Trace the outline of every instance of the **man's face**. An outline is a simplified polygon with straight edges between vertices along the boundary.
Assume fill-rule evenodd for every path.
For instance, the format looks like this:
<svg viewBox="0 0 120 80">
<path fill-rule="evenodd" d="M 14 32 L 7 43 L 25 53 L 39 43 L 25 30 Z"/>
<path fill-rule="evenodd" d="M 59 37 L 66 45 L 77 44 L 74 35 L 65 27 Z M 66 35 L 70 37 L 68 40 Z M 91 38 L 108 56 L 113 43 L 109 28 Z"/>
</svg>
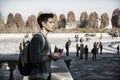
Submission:
<svg viewBox="0 0 120 80">
<path fill-rule="evenodd" d="M 48 18 L 48 21 L 46 22 L 44 27 L 48 30 L 51 31 L 53 31 L 54 27 L 53 18 Z"/>
</svg>

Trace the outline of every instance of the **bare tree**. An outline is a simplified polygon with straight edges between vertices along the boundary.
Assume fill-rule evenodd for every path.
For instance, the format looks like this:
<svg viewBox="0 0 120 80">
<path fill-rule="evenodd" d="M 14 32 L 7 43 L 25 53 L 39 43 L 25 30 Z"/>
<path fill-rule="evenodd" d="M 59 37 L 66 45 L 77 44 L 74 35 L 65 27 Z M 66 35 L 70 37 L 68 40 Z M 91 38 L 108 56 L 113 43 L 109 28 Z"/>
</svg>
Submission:
<svg viewBox="0 0 120 80">
<path fill-rule="evenodd" d="M 37 22 L 36 16 L 32 15 L 30 16 L 29 16 L 26 22 L 26 32 L 30 32 L 35 33 L 39 31 L 38 25 Z"/>
<path fill-rule="evenodd" d="M 66 19 L 64 14 L 60 14 L 58 24 L 58 28 L 65 28 L 66 26 Z"/>
<path fill-rule="evenodd" d="M 75 26 L 75 21 L 76 23 L 75 17 L 75 13 L 74 15 L 73 11 L 69 11 L 67 15 L 67 22 L 68 26 Z"/>
<path fill-rule="evenodd" d="M 1 12 L 0 15 L 0 32 L 5 32 L 5 25 Z"/>
<path fill-rule="evenodd" d="M 37 16 L 37 17 L 41 14 L 43 13 L 40 11 Z"/>
<path fill-rule="evenodd" d="M 120 28 L 120 9 L 118 8 L 117 8 L 113 11 L 111 21 L 112 22 L 112 26 L 115 27 Z"/>
<path fill-rule="evenodd" d="M 85 28 L 88 27 L 88 22 L 89 18 L 87 12 L 82 12 L 80 18 L 80 26 L 81 28 Z"/>
<path fill-rule="evenodd" d="M 6 28 L 8 33 L 15 33 L 13 32 L 17 33 L 18 32 L 17 25 L 16 26 L 14 15 L 11 13 L 10 12 L 7 19 Z"/>
<path fill-rule="evenodd" d="M 94 12 L 90 14 L 89 17 L 88 26 L 91 28 L 98 28 L 98 14 L 95 12 Z"/>
<path fill-rule="evenodd" d="M 53 12 L 54 16 L 53 18 L 54 20 L 54 27 L 57 28 L 58 28 L 58 18 L 56 14 L 54 13 Z"/>
<path fill-rule="evenodd" d="M 107 13 L 103 13 L 101 16 L 101 23 L 100 28 L 103 28 L 109 25 L 109 17 Z"/>
<path fill-rule="evenodd" d="M 18 29 L 18 32 L 25 32 L 25 28 L 24 30 L 25 25 L 24 20 L 23 21 L 22 17 L 20 13 L 16 13 L 15 16 L 14 20 L 16 25 Z"/>
<path fill-rule="evenodd" d="M 24 27 L 25 24 L 23 19 L 22 18 L 21 14 L 20 13 L 16 13 L 15 16 L 15 22 L 18 28 L 19 27 Z"/>
<path fill-rule="evenodd" d="M 12 26 L 14 23 L 14 15 L 11 13 L 9 13 L 7 20 L 7 25 L 8 27 L 12 27 Z"/>
</svg>

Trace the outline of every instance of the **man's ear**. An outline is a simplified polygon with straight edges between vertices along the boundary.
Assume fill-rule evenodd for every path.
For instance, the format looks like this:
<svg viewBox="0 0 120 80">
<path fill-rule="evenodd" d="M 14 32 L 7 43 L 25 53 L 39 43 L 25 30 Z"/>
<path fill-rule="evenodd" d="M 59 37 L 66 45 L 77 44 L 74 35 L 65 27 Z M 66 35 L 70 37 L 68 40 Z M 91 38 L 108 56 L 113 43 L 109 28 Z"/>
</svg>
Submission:
<svg viewBox="0 0 120 80">
<path fill-rule="evenodd" d="M 42 25 L 45 26 L 46 25 L 45 22 L 42 22 Z"/>
</svg>

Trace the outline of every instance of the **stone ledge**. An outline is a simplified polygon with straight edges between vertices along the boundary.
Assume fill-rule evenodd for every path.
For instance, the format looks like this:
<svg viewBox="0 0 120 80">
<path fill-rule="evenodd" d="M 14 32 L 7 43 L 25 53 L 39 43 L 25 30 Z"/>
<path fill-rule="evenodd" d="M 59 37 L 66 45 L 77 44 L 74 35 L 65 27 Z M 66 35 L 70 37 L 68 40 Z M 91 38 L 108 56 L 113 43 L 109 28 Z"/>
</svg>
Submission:
<svg viewBox="0 0 120 80">
<path fill-rule="evenodd" d="M 52 61 L 52 72 L 51 77 L 52 75 L 52 80 L 73 80 L 73 79 L 70 72 L 69 71 L 63 59 L 59 59 L 56 61 Z"/>
<path fill-rule="evenodd" d="M 56 61 L 52 61 L 52 67 L 51 65 L 52 71 L 51 76 L 52 80 L 73 80 L 73 79 L 70 72 L 69 71 L 63 59 L 59 59 Z M 13 53 L 15 54 L 4 54 L 2 55 L 1 53 L 0 58 L 0 63 L 9 62 L 10 62 L 11 65 L 12 63 L 11 64 L 12 61 L 15 66 L 16 64 L 17 63 L 19 54 L 15 53 L 17 54 Z M 13 78 L 14 77 L 17 75 L 18 77 L 18 75 L 20 76 L 22 75 L 18 74 L 13 75 L 13 73 L 14 72 L 10 73 L 14 76 L 12 78 L 12 79 L 9 80 L 16 80 L 14 79 Z M 25 79 L 21 79 L 24 80 L 29 80 L 27 78 Z M 15 60 L 16 63 L 14 63 Z M 8 77 L 10 78 L 10 76 Z"/>
<path fill-rule="evenodd" d="M 68 37 L 75 37 L 75 35 L 79 35 L 79 37 L 84 37 L 86 33 L 50 33 L 49 32 L 48 37 L 54 38 L 52 37 L 61 37 L 59 38 Z M 18 38 L 24 38 L 26 35 L 26 33 L 2 33 L 4 34 L 0 34 L 0 38 L 9 38 L 7 37 L 11 38 L 15 37 Z M 106 37 L 110 36 L 110 35 L 106 33 L 89 33 L 89 35 L 93 35 L 93 34 L 97 37 L 100 37 L 102 34 L 102 37 Z M 33 34 L 31 33 L 30 33 L 27 35 L 31 38 Z"/>
</svg>

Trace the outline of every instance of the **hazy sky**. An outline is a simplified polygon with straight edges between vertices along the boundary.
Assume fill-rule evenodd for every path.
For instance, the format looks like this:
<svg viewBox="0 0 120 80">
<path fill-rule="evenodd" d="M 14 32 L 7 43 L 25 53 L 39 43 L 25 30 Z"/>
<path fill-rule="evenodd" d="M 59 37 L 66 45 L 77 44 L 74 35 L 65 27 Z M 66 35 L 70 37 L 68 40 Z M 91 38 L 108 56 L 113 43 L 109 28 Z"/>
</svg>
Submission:
<svg viewBox="0 0 120 80">
<path fill-rule="evenodd" d="M 45 12 L 52 12 L 57 14 L 58 16 L 63 13 L 63 14 L 67 15 L 68 11 L 73 11 L 77 20 L 79 19 L 81 12 L 86 11 L 89 15 L 92 12 L 96 11 L 97 12 L 99 16 L 103 13 L 106 12 L 111 16 L 114 9 L 119 8 L 120 8 L 120 0 L 0 0 L 0 11 L 5 19 L 6 19 L 8 14 L 11 13 L 15 14 L 16 13 L 21 13 L 22 17 L 26 20 L 28 16 L 30 16 L 32 14 L 36 15 L 37 17 L 37 15 L 40 11 Z"/>
</svg>

